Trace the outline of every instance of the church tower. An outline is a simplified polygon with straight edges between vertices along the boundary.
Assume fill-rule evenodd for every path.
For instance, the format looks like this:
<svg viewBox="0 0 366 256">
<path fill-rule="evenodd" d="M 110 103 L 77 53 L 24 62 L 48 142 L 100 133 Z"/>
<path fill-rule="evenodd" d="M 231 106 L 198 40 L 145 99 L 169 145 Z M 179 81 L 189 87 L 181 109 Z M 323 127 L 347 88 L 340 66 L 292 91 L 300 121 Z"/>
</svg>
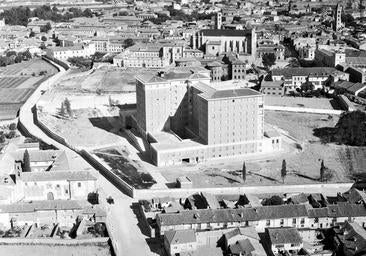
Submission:
<svg viewBox="0 0 366 256">
<path fill-rule="evenodd" d="M 216 16 L 216 21 L 215 23 L 216 27 L 214 28 L 218 29 L 222 29 L 222 13 L 220 12 L 218 12 Z"/>
<path fill-rule="evenodd" d="M 334 30 L 337 31 L 341 29 L 342 25 L 342 17 L 341 19 L 342 11 L 342 6 L 339 4 L 337 4 L 337 5 L 334 17 Z"/>
</svg>

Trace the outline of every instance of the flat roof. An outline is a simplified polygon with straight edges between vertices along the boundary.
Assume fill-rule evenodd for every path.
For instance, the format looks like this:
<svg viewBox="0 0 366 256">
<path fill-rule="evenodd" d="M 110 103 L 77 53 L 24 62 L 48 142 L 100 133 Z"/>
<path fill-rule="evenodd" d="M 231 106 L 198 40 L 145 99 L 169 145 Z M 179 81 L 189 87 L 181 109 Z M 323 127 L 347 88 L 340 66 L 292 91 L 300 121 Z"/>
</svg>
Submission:
<svg viewBox="0 0 366 256">
<path fill-rule="evenodd" d="M 235 98 L 241 97 L 256 96 L 261 96 L 261 93 L 258 92 L 252 89 L 246 88 L 240 88 L 240 89 L 220 90 L 218 90 L 213 93 L 206 93 L 200 94 L 200 96 L 208 100 L 212 99 L 216 99 Z"/>
</svg>

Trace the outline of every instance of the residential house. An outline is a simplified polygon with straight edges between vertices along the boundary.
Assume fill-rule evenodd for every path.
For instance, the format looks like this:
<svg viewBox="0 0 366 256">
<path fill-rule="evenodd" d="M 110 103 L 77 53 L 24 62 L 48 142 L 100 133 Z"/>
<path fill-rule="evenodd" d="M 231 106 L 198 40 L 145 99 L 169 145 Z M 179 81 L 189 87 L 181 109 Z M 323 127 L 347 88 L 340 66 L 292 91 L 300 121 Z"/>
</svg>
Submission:
<svg viewBox="0 0 366 256">
<path fill-rule="evenodd" d="M 228 253 L 231 255 L 243 256 L 244 255 L 249 256 L 253 255 L 258 256 L 265 256 L 267 255 L 263 247 L 260 242 L 260 239 L 256 230 L 252 227 L 248 227 L 244 228 L 237 228 L 230 231 L 224 234 L 225 243 L 225 247 Z"/>
<path fill-rule="evenodd" d="M 266 229 L 266 231 L 267 236 L 268 234 L 269 241 L 271 248 L 271 250 L 275 256 L 278 255 L 282 255 L 286 252 L 290 253 L 290 255 L 296 254 L 298 252 L 303 248 L 303 241 L 299 233 L 296 228 L 270 228 Z"/>
<path fill-rule="evenodd" d="M 195 251 L 197 248 L 197 242 L 195 232 L 196 231 L 188 229 L 190 230 L 180 230 L 174 231 L 176 230 L 167 231 L 164 235 L 164 244 L 165 248 L 169 255 L 173 256 L 183 254 L 181 253 L 191 252 Z"/>
</svg>

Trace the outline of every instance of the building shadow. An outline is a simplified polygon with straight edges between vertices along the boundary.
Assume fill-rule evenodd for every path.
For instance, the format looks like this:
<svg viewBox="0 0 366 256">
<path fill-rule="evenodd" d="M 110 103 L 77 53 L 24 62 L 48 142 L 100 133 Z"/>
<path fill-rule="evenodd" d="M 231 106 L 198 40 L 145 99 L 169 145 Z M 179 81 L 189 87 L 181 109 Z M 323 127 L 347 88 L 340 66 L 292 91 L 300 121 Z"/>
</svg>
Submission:
<svg viewBox="0 0 366 256">
<path fill-rule="evenodd" d="M 314 178 L 298 172 L 296 171 L 294 171 L 291 173 L 299 177 L 311 180 L 312 181 L 318 181 L 321 179 L 319 178 Z"/>
<path fill-rule="evenodd" d="M 321 142 L 321 143 L 325 144 L 328 143 L 335 142 L 335 137 L 337 130 L 336 128 L 330 127 L 320 127 L 322 128 L 317 128 L 313 129 L 313 135 L 319 138 Z"/>
<path fill-rule="evenodd" d="M 109 132 L 114 128 L 110 123 L 108 120 L 108 117 L 91 117 L 93 118 L 89 118 L 89 120 L 92 124 L 93 126 L 104 130 L 108 132 Z"/>
<path fill-rule="evenodd" d="M 267 176 L 257 173 L 252 172 L 248 172 L 248 174 L 254 175 L 268 180 L 274 182 L 280 183 L 281 182 L 277 180 L 277 179 Z"/>
<path fill-rule="evenodd" d="M 141 204 L 134 202 L 136 203 L 132 203 L 132 204 L 130 207 L 135 215 L 138 221 L 137 227 L 138 226 L 142 234 L 148 237 L 152 236 L 151 235 L 151 233 L 150 233 L 147 221 L 144 217 L 142 213 L 141 214 L 142 209 L 140 205 Z"/>
</svg>

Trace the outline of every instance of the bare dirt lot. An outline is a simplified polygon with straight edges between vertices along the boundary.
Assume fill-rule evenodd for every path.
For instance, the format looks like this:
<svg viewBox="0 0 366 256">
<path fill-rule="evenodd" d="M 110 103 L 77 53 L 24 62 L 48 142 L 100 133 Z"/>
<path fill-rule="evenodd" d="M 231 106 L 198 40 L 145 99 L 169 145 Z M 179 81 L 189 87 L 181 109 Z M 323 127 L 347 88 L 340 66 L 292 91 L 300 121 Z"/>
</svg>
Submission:
<svg viewBox="0 0 366 256">
<path fill-rule="evenodd" d="M 93 93 L 98 92 L 98 93 L 135 92 L 135 76 L 141 71 L 137 70 L 127 70 L 116 68 L 110 68 L 102 67 L 98 69 L 85 72 L 75 73 L 70 74 L 55 86 L 55 89 L 62 91 L 67 91 L 71 90 L 75 92 L 86 92 Z"/>
<path fill-rule="evenodd" d="M 113 115 L 118 116 L 118 110 L 111 110 L 109 114 L 112 116 L 106 118 L 104 113 L 97 109 L 87 108 L 89 109 L 74 110 L 74 118 L 64 119 L 66 118 L 60 118 L 55 115 L 52 115 L 45 112 L 39 112 L 39 119 L 50 129 L 67 140 L 71 144 L 77 147 L 88 148 L 100 148 L 121 143 L 120 137 L 110 132 L 115 124 L 114 122 L 119 122 Z"/>
<path fill-rule="evenodd" d="M 317 98 L 297 97 L 293 97 L 287 96 L 281 97 L 275 96 L 265 95 L 264 99 L 265 105 L 272 106 L 280 106 L 289 107 L 306 108 L 327 109 L 341 109 L 336 100 L 328 98 Z"/>
<path fill-rule="evenodd" d="M 287 152 L 273 156 L 265 156 L 259 159 L 246 160 L 243 158 L 239 158 L 223 160 L 219 162 L 198 164 L 198 166 L 183 166 L 168 168 L 164 168 L 161 172 L 168 182 L 174 184 L 176 178 L 183 175 L 187 176 L 192 180 L 195 187 L 230 186 L 240 186 L 244 184 L 241 182 L 243 161 L 246 162 L 247 175 L 245 184 L 254 185 L 278 184 L 282 183 L 281 172 L 282 160 L 285 159 L 287 164 L 287 175 L 285 179 L 285 184 L 295 184 L 318 183 L 320 176 L 320 166 L 322 159 L 326 165 L 332 172 L 333 176 L 328 182 L 346 182 L 351 180 L 354 174 L 363 171 L 366 166 L 366 148 L 358 147 L 350 147 L 332 144 L 322 144 L 317 137 L 313 136 L 313 129 L 321 127 L 333 127 L 336 123 L 339 117 L 326 115 L 268 111 L 264 114 L 266 123 L 278 127 L 303 146 L 302 150 L 298 151 L 285 144 L 285 147 L 290 147 Z"/>
</svg>

